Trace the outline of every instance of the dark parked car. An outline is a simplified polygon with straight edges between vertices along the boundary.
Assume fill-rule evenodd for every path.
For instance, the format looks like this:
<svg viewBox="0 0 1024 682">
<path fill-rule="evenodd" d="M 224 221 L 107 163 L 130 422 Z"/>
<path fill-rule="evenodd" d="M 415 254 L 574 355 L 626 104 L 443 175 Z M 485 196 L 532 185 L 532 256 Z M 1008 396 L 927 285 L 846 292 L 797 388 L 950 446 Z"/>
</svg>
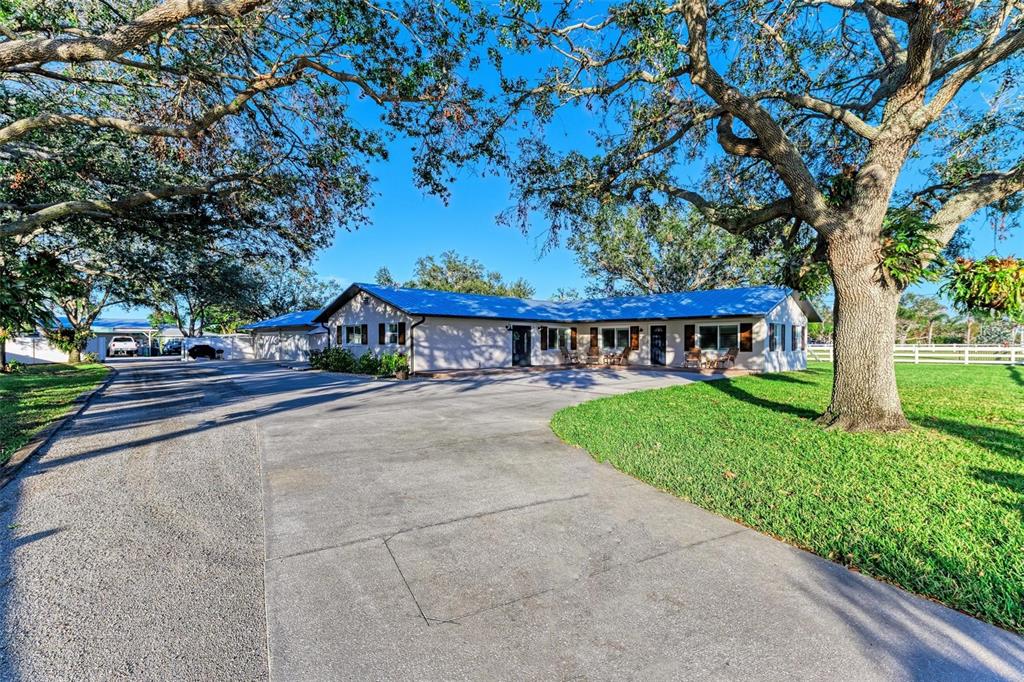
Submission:
<svg viewBox="0 0 1024 682">
<path fill-rule="evenodd" d="M 188 354 L 192 359 L 203 358 L 211 360 L 218 359 L 223 356 L 223 350 L 216 349 L 209 345 L 203 344 L 199 344 L 188 349 Z"/>
<path fill-rule="evenodd" d="M 181 355 L 182 341 L 179 339 L 173 339 L 165 344 L 163 347 L 162 354 L 166 356 L 173 355 Z"/>
</svg>

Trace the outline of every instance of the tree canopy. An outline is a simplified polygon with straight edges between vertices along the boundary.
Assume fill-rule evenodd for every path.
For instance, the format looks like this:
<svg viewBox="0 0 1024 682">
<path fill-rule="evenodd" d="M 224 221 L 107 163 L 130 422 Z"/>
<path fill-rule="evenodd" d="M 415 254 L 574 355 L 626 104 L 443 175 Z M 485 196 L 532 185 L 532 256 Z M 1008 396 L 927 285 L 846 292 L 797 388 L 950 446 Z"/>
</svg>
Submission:
<svg viewBox="0 0 1024 682">
<path fill-rule="evenodd" d="M 921 277 L 970 217 L 983 208 L 1005 216 L 1010 227 L 1019 213 L 1024 182 L 1022 103 L 1017 77 L 1024 65 L 1024 7 L 1014 0 L 953 1 L 827 0 L 794 3 L 786 1 L 625 0 L 581 8 L 575 4 L 515 3 L 505 20 L 506 44 L 513 49 L 549 57 L 537 77 L 504 71 L 510 111 L 528 107 L 533 119 L 513 162 L 518 201 L 507 217 L 525 227 L 535 214 L 544 215 L 554 231 L 585 229 L 608 206 L 693 206 L 709 222 L 738 236 L 759 238 L 768 231 L 793 260 L 827 265 L 835 294 L 836 373 L 831 403 L 821 422 L 850 429 L 896 430 L 908 427 L 897 394 L 891 352 L 901 291 Z M 543 129 L 561 107 L 593 112 L 592 149 L 553 144 Z M 1016 299 L 1024 285 L 997 273 L 977 273 L 991 282 L 1011 281 L 1004 296 L 975 297 L 975 305 L 995 306 Z M 1004 270 L 1017 270 L 1017 260 L 1007 259 Z"/>
<path fill-rule="evenodd" d="M 459 255 L 456 251 L 449 250 L 442 253 L 438 259 L 431 255 L 417 259 L 413 278 L 401 285 L 405 287 L 467 293 L 525 298 L 533 297 L 535 289 L 522 277 L 508 283 L 498 271 L 489 271 L 480 261 Z M 388 267 L 382 267 L 377 271 L 376 283 L 387 286 L 398 286 L 398 282 L 393 278 Z"/>
<path fill-rule="evenodd" d="M 567 244 L 574 251 L 584 273 L 590 279 L 589 292 L 595 295 L 630 295 L 779 283 L 787 281 L 789 263 L 784 254 L 771 243 L 757 243 L 734 236 L 705 221 L 694 211 L 657 210 L 636 207 L 623 210 L 604 210 L 592 222 L 582 225 L 570 235 Z M 799 274 L 805 289 L 818 295 L 826 284 L 827 274 L 818 268 L 815 284 L 806 272 Z"/>
<path fill-rule="evenodd" d="M 54 223 L 78 216 L 113 218 L 147 210 L 173 210 L 175 198 L 215 197 L 240 209 L 254 200 L 275 213 L 281 228 L 328 234 L 338 223 L 357 224 L 369 199 L 367 160 L 386 158 L 388 141 L 400 135 L 417 141 L 415 181 L 429 192 L 444 193 L 445 167 L 469 135 L 470 105 L 474 94 L 463 78 L 472 46 L 483 25 L 469 8 L 447 3 L 267 0 L 171 0 L 110 3 L 100 0 L 14 3 L 0 14 L 6 40 L 0 41 L 0 86 L 6 105 L 0 116 L 0 172 L 19 189 L 3 199 L 0 234 L 24 238 L 53 228 Z M 76 171 L 94 174 L 93 183 L 65 182 Z M 128 172 L 141 155 L 153 156 L 141 173 Z"/>
</svg>

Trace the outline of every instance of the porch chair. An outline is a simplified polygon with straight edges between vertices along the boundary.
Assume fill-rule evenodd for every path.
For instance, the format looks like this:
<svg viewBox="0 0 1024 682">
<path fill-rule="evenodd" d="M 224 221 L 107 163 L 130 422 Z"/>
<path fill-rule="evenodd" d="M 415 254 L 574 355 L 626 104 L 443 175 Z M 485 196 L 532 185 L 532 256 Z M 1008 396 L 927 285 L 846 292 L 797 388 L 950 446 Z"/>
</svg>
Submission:
<svg viewBox="0 0 1024 682">
<path fill-rule="evenodd" d="M 602 358 L 601 353 L 599 348 L 595 346 L 589 347 L 586 355 L 585 360 L 587 364 L 600 364 Z"/>
<path fill-rule="evenodd" d="M 738 348 L 734 347 L 731 347 L 727 350 L 726 354 L 718 358 L 715 363 L 716 368 L 725 369 L 735 364 L 738 353 Z"/>
<path fill-rule="evenodd" d="M 611 364 L 622 366 L 628 365 L 629 356 L 631 352 L 631 349 L 625 348 L 619 353 L 615 355 L 611 358 Z"/>
<path fill-rule="evenodd" d="M 684 369 L 688 368 L 701 369 L 703 364 L 702 360 L 701 353 L 698 349 L 693 349 L 688 351 L 682 365 Z"/>
</svg>

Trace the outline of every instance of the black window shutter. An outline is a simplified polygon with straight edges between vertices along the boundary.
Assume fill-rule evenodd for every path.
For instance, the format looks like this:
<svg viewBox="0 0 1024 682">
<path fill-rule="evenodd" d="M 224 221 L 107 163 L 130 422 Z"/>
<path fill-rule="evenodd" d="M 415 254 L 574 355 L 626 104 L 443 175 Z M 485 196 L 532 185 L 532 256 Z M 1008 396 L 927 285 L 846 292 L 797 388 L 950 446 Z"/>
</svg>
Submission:
<svg viewBox="0 0 1024 682">
<path fill-rule="evenodd" d="M 570 332 L 570 350 L 577 350 L 578 346 L 577 328 L 573 327 Z"/>
<path fill-rule="evenodd" d="M 343 333 L 344 327 L 340 325 L 336 327 L 336 345 L 343 345 Z"/>
<path fill-rule="evenodd" d="M 630 350 L 639 350 L 640 326 L 630 326 Z"/>
<path fill-rule="evenodd" d="M 778 333 L 780 337 L 780 341 L 779 342 L 780 346 L 780 350 L 784 352 L 787 350 L 786 335 L 786 324 L 780 324 Z"/>
<path fill-rule="evenodd" d="M 368 325 L 364 323 L 361 327 L 361 338 L 362 336 L 361 342 L 365 345 L 369 343 L 368 336 Z"/>
<path fill-rule="evenodd" d="M 695 339 L 696 335 L 695 329 L 695 325 L 689 324 L 684 325 L 684 334 L 685 350 L 688 351 L 695 349 L 696 345 Z"/>
<path fill-rule="evenodd" d="M 539 326 L 541 350 L 548 350 L 547 326 Z"/>
<path fill-rule="evenodd" d="M 753 352 L 753 323 L 740 323 L 740 352 Z"/>
<path fill-rule="evenodd" d="M 383 346 L 386 342 L 386 332 L 385 323 L 381 322 L 378 326 L 378 343 Z"/>
<path fill-rule="evenodd" d="M 791 350 L 795 351 L 799 349 L 799 343 L 798 339 L 799 327 L 796 325 L 792 325 L 792 345 Z"/>
<path fill-rule="evenodd" d="M 599 345 L 599 330 L 595 326 L 590 329 L 590 347 L 596 349 Z"/>
<path fill-rule="evenodd" d="M 398 344 L 404 346 L 406 342 L 405 334 L 406 334 L 406 322 L 398 322 Z"/>
</svg>

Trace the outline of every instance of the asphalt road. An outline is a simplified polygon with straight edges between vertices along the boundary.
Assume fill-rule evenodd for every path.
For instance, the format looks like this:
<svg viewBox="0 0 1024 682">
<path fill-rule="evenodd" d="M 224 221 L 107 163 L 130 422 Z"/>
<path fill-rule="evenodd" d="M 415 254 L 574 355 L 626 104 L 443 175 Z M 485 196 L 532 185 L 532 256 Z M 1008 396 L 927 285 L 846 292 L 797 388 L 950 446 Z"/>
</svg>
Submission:
<svg viewBox="0 0 1024 682">
<path fill-rule="evenodd" d="M 8 678 L 254 679 L 468 679 L 578 678 L 853 679 L 1024 679 L 1024 640 L 766 537 L 646 486 L 557 441 L 547 423 L 558 407 L 607 394 L 687 381 L 679 375 L 566 372 L 447 381 L 376 382 L 335 375 L 294 372 L 263 363 L 195 363 L 128 361 L 105 395 L 0 495 L 4 539 L 0 547 L 0 668 Z"/>
</svg>

